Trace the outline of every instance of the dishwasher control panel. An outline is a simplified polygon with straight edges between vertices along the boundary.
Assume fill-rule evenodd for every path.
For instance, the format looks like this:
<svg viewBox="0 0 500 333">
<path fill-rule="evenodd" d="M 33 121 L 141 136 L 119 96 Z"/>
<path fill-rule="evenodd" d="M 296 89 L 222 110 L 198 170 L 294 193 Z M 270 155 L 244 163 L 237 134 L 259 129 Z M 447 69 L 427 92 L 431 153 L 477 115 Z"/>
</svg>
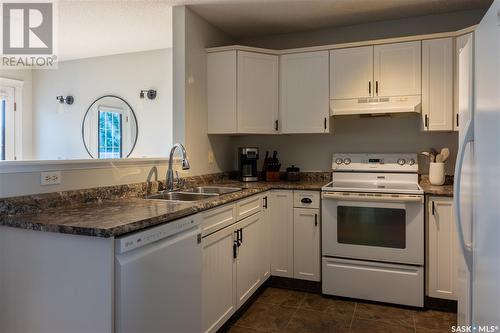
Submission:
<svg viewBox="0 0 500 333">
<path fill-rule="evenodd" d="M 188 230 L 200 228 L 201 220 L 201 215 L 197 214 L 191 216 L 173 221 L 167 222 L 158 226 L 131 234 L 116 238 L 115 245 L 115 253 L 119 254 L 127 252 L 132 250 L 178 234 Z"/>
</svg>

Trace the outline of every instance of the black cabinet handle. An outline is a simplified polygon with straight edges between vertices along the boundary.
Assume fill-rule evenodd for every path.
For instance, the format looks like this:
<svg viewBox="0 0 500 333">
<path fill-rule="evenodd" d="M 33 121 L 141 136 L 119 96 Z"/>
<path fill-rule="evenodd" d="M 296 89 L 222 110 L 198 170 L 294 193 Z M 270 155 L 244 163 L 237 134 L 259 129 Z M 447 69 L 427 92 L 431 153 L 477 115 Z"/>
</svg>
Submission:
<svg viewBox="0 0 500 333">
<path fill-rule="evenodd" d="M 307 204 L 311 204 L 312 202 L 312 200 L 311 199 L 306 197 L 307 198 L 302 198 L 301 201 L 301 203 Z"/>
<path fill-rule="evenodd" d="M 325 116 L 324 121 L 324 128 L 326 131 L 327 127 L 327 119 Z"/>
<path fill-rule="evenodd" d="M 432 201 L 432 215 L 435 215 L 435 203 L 436 202 Z"/>
<path fill-rule="evenodd" d="M 459 114 L 456 114 L 456 125 L 458 128 L 459 124 Z"/>
<path fill-rule="evenodd" d="M 379 84 L 377 80 L 375 86 L 375 91 L 378 96 L 379 90 Z"/>
<path fill-rule="evenodd" d="M 278 131 L 279 127 L 279 121 L 277 120 L 275 120 L 275 130 Z"/>
<path fill-rule="evenodd" d="M 237 247 L 238 249 L 237 241 L 234 241 L 233 246 L 233 259 L 236 259 L 237 257 Z"/>
<path fill-rule="evenodd" d="M 241 228 L 239 229 L 240 233 L 240 243 L 243 243 L 243 229 Z"/>
<path fill-rule="evenodd" d="M 268 207 L 268 198 L 266 195 L 263 199 L 264 203 L 263 202 L 263 207 L 267 209 Z"/>
<path fill-rule="evenodd" d="M 369 89 L 369 94 L 371 97 L 371 82 L 370 80 L 368 85 Z"/>
<path fill-rule="evenodd" d="M 427 129 L 428 127 L 428 115 L 426 114 L 424 118 L 424 125 Z"/>
<path fill-rule="evenodd" d="M 317 214 L 313 215 L 315 216 L 315 226 L 318 226 L 318 215 Z"/>
</svg>

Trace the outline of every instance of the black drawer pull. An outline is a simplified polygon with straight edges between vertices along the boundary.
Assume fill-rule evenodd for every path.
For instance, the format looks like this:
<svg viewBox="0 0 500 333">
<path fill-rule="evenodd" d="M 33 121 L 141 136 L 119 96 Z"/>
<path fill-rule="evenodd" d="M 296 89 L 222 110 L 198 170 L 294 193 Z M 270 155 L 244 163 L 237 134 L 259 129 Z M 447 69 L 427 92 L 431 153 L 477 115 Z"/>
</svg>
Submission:
<svg viewBox="0 0 500 333">
<path fill-rule="evenodd" d="M 302 198 L 301 201 L 301 203 L 307 204 L 311 204 L 312 202 L 313 201 L 309 198 Z"/>
</svg>

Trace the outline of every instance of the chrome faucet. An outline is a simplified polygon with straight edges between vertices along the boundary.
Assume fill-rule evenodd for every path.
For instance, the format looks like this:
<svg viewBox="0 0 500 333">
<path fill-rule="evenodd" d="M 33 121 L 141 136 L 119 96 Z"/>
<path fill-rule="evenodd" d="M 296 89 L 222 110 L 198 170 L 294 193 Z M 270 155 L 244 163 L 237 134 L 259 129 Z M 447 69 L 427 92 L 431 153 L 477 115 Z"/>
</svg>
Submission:
<svg viewBox="0 0 500 333">
<path fill-rule="evenodd" d="M 166 189 L 171 192 L 174 188 L 174 183 L 173 162 L 173 158 L 176 148 L 180 148 L 181 149 L 182 157 L 182 170 L 186 170 L 190 169 L 190 165 L 188 160 L 187 155 L 185 148 L 182 144 L 178 143 L 177 143 L 171 148 L 170 152 L 170 156 L 169 158 L 168 167 L 166 181 Z"/>
</svg>

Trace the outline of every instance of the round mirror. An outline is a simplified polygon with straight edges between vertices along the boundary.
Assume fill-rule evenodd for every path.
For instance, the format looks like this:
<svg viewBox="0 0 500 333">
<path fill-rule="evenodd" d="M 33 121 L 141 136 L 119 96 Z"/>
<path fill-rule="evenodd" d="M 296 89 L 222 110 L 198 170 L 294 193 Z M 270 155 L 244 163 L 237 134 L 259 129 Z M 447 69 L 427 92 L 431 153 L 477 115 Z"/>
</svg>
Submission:
<svg viewBox="0 0 500 333">
<path fill-rule="evenodd" d="M 119 158 L 125 158 L 130 156 L 136 144 L 138 133 L 137 119 L 131 106 L 123 99 L 119 97 L 111 95 L 107 95 L 99 98 L 90 105 L 83 120 L 82 133 L 84 144 L 87 151 L 92 158 L 104 159 Z"/>
</svg>

